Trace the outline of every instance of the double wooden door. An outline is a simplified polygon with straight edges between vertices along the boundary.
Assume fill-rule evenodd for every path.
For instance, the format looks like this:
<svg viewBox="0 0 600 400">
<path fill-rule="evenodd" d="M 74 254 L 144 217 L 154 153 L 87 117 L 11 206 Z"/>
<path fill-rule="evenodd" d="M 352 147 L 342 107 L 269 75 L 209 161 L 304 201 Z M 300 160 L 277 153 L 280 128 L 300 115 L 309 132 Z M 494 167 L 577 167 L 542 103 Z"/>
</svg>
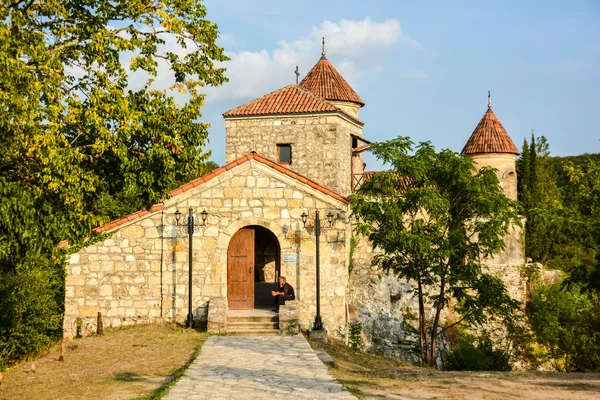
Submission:
<svg viewBox="0 0 600 400">
<path fill-rule="evenodd" d="M 231 240 L 228 249 L 228 303 L 229 309 L 235 310 L 254 309 L 254 293 L 255 231 L 251 228 L 243 228 L 234 235 Z"/>
</svg>

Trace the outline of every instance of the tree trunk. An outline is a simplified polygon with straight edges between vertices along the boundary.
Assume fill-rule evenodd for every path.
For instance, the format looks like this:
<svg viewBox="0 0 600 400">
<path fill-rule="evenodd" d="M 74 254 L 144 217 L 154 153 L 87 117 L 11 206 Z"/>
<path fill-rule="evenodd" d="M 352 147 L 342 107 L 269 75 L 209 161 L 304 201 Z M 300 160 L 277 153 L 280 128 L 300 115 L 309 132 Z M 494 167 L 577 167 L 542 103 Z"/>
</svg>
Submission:
<svg viewBox="0 0 600 400">
<path fill-rule="evenodd" d="M 421 351 L 421 360 L 423 363 L 427 363 L 427 352 L 428 347 L 427 334 L 425 322 L 425 316 L 423 295 L 421 279 L 419 276 L 418 281 L 418 290 L 419 312 L 419 339 Z"/>
<path fill-rule="evenodd" d="M 445 285 L 445 272 L 441 278 L 440 287 L 439 298 L 438 302 L 436 306 L 436 312 L 432 327 L 431 336 L 431 344 L 429 364 L 432 366 L 435 364 L 436 355 L 437 337 L 437 329 L 439 325 L 439 320 L 441 311 L 445 305 L 444 299 Z"/>
</svg>

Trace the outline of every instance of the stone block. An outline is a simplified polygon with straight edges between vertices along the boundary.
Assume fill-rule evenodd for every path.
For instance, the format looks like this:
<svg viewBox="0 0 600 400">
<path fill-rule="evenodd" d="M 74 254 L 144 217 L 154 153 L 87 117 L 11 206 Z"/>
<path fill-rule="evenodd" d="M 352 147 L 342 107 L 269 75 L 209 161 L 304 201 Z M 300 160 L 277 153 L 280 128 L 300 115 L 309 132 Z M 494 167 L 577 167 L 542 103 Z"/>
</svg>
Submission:
<svg viewBox="0 0 600 400">
<path fill-rule="evenodd" d="M 151 218 L 147 218 L 141 221 L 141 226 L 147 228 L 147 227 L 151 227 L 155 226 L 155 223 L 153 219 Z"/>
<path fill-rule="evenodd" d="M 257 180 L 257 187 L 260 188 L 267 188 L 269 185 L 269 179 L 265 177 L 259 177 Z"/>
<path fill-rule="evenodd" d="M 123 229 L 121 232 L 122 237 L 126 239 L 135 239 L 144 237 L 144 228 L 138 225 L 132 225 Z"/>
<path fill-rule="evenodd" d="M 69 264 L 73 265 L 74 264 L 78 264 L 80 259 L 80 255 L 78 253 L 74 253 L 69 256 L 69 261 L 68 259 Z"/>
<path fill-rule="evenodd" d="M 217 237 L 219 233 L 219 231 L 218 227 L 214 226 L 210 226 L 204 230 L 204 236 L 207 237 Z"/>
<path fill-rule="evenodd" d="M 202 288 L 202 292 L 201 292 L 203 296 L 212 297 L 216 297 L 220 295 L 221 290 L 220 285 L 204 285 Z"/>
<path fill-rule="evenodd" d="M 292 301 L 287 301 L 285 305 L 280 306 L 279 315 L 279 334 L 284 336 L 295 335 L 300 332 L 299 311 L 300 305 L 299 301 L 296 300 Z"/>
<path fill-rule="evenodd" d="M 208 306 L 208 332 L 212 334 L 226 334 L 226 322 L 227 302 L 226 298 L 221 297 L 217 297 L 210 300 Z"/>
<path fill-rule="evenodd" d="M 112 286 L 110 285 L 101 285 L 100 288 L 100 296 L 112 296 Z"/>
<path fill-rule="evenodd" d="M 240 194 L 240 191 L 236 188 L 227 188 L 223 190 L 223 191 L 225 198 L 230 199 L 235 199 L 239 198 Z"/>
<path fill-rule="evenodd" d="M 266 207 L 268 208 L 264 208 L 263 213 L 264 218 L 266 219 L 271 220 L 279 218 L 280 214 L 280 209 L 277 207 Z"/>
<path fill-rule="evenodd" d="M 159 238 L 160 236 L 160 235 L 157 228 L 155 227 L 149 227 L 145 229 L 145 237 L 148 238 Z"/>
<path fill-rule="evenodd" d="M 98 307 L 90 306 L 82 306 L 80 307 L 79 308 L 79 316 L 82 317 L 97 317 L 98 311 L 99 311 Z"/>
<path fill-rule="evenodd" d="M 80 286 L 85 285 L 86 276 L 82 275 L 68 275 L 66 279 L 66 286 Z"/>
</svg>

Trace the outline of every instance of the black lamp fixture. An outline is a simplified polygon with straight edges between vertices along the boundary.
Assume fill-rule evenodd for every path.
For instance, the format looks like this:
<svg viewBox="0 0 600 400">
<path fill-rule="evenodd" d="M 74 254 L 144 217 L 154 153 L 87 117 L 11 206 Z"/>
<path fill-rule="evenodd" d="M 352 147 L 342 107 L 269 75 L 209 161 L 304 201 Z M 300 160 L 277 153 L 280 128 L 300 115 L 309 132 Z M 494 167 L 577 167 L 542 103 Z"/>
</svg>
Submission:
<svg viewBox="0 0 600 400">
<path fill-rule="evenodd" d="M 314 322 L 313 326 L 313 330 L 323 330 L 322 319 L 320 313 L 320 251 L 319 247 L 320 243 L 321 223 L 319 216 L 319 211 L 316 211 L 314 223 L 316 243 L 315 242 L 316 256 L 316 313 Z M 327 219 L 330 229 L 333 225 L 334 215 L 330 210 L 327 215 Z M 306 223 L 308 219 L 308 215 L 304 211 L 301 216 L 304 227 L 306 228 Z"/>
<path fill-rule="evenodd" d="M 188 309 L 188 313 L 186 321 L 186 327 L 191 328 L 193 327 L 192 293 L 192 287 L 193 281 L 192 276 L 193 254 L 193 236 L 195 225 L 195 217 L 193 213 L 194 209 L 190 207 L 188 210 L 187 224 L 179 224 L 182 214 L 178 208 L 175 212 L 176 226 L 186 226 L 187 228 L 189 239 L 188 254 L 189 271 Z M 205 227 L 208 214 L 208 212 L 204 209 L 201 213 L 202 222 L 200 226 Z"/>
</svg>

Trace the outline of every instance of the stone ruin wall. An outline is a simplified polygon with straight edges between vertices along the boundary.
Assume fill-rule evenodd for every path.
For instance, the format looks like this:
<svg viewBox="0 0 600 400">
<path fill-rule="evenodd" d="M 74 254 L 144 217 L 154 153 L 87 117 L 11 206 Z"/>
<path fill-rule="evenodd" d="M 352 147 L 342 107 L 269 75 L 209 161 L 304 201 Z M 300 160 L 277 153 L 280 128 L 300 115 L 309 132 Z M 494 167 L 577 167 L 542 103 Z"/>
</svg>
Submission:
<svg viewBox="0 0 600 400">
<path fill-rule="evenodd" d="M 95 331 L 97 313 L 102 312 L 105 328 L 164 320 L 183 322 L 186 318 L 188 306 L 188 237 L 185 227 L 175 227 L 174 212 L 178 209 L 185 214 L 188 207 L 194 207 L 198 213 L 205 208 L 209 214 L 206 227 L 202 227 L 193 235 L 193 301 L 195 318 L 205 324 L 209 300 L 227 297 L 227 251 L 230 239 L 241 228 L 251 225 L 259 225 L 271 230 L 278 239 L 281 250 L 281 272 L 295 288 L 300 305 L 300 320 L 304 330 L 315 315 L 315 234 L 303 229 L 300 215 L 306 210 L 318 210 L 325 216 L 330 209 L 337 215 L 343 215 L 347 206 L 285 175 L 275 179 L 267 167 L 252 160 L 223 173 L 210 181 L 167 201 L 163 210 L 129 222 L 111 232 L 108 238 L 84 248 L 71 255 L 67 267 L 64 330 L 66 336 L 76 335 L 77 321 L 81 321 L 82 335 Z M 323 231 L 321 238 L 321 310 L 326 328 L 333 332 L 345 325 L 344 298 L 348 282 L 347 253 L 348 228 L 342 219 L 336 219 L 333 228 Z M 283 256 L 287 253 L 297 254 L 298 262 L 286 263 Z"/>
<path fill-rule="evenodd" d="M 351 191 L 351 134 L 362 136 L 362 128 L 357 125 L 338 115 L 316 115 L 306 115 L 271 117 L 229 118 L 225 119 L 226 129 L 226 161 L 230 162 L 253 151 L 271 160 L 278 160 L 277 144 L 292 144 L 292 165 L 282 165 L 319 183 L 343 195 L 348 195 Z"/>
</svg>

